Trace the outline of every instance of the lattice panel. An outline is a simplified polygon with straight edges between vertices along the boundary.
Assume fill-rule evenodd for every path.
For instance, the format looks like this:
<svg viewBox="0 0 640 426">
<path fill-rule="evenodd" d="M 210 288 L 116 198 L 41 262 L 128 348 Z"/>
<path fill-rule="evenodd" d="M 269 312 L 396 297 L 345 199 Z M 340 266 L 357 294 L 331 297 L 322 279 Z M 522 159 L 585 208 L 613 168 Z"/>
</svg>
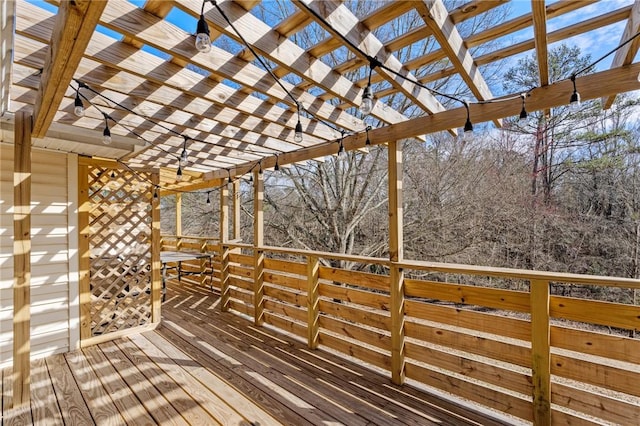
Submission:
<svg viewBox="0 0 640 426">
<path fill-rule="evenodd" d="M 151 208 L 151 174 L 142 172 L 133 173 L 125 170 L 117 170 L 100 167 L 89 167 L 88 177 L 90 210 L 89 217 L 91 235 L 89 241 L 90 259 L 91 317 L 91 335 L 95 336 L 146 324 L 151 321 L 151 227 L 152 223 Z"/>
</svg>

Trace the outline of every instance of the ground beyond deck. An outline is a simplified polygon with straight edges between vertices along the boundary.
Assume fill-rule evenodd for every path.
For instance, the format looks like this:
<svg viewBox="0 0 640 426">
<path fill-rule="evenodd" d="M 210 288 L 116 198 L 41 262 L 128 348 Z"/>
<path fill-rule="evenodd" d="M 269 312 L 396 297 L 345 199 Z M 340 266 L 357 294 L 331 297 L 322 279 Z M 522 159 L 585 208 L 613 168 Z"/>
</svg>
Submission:
<svg viewBox="0 0 640 426">
<path fill-rule="evenodd" d="M 264 328 L 256 328 L 248 321 L 236 315 L 218 311 L 218 297 L 207 290 L 185 284 L 170 285 L 163 309 L 163 324 L 157 330 L 62 355 L 32 362 L 31 406 L 21 410 L 5 410 L 12 391 L 9 371 L 2 371 L 3 425 L 21 424 L 72 425 L 150 425 L 154 424 L 197 425 L 274 425 L 335 424 L 358 425 L 497 424 L 497 422 L 408 386 L 398 387 L 391 384 L 388 378 L 322 350 L 309 351 L 304 344 Z"/>
</svg>

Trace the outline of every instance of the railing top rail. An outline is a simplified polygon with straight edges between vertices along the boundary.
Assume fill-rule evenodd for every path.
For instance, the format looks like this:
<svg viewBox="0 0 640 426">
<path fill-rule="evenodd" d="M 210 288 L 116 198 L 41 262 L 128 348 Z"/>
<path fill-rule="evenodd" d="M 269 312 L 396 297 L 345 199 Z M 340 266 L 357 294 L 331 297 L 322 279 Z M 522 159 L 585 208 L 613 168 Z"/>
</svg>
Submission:
<svg viewBox="0 0 640 426">
<path fill-rule="evenodd" d="M 629 278 L 602 276 L 529 270 L 483 266 L 458 264 L 432 262 L 424 261 L 404 260 L 395 264 L 404 268 L 427 271 L 433 271 L 474 275 L 492 276 L 496 277 L 529 280 L 538 280 L 562 283 L 585 284 L 630 288 L 640 288 L 640 280 Z"/>
<path fill-rule="evenodd" d="M 640 289 L 640 279 L 555 272 L 496 267 L 410 260 L 405 260 L 398 262 L 392 262 L 388 259 L 363 256 L 342 254 L 318 251 L 271 246 L 262 246 L 257 249 L 267 252 L 293 255 L 298 256 L 313 256 L 321 258 L 382 265 L 388 267 L 395 265 L 407 269 L 486 276 L 527 280 L 540 280 L 561 283 L 582 284 Z M 210 241 L 219 244 L 219 239 L 213 238 L 189 236 L 162 235 L 166 238 L 176 238 L 202 240 Z M 251 244 L 237 242 L 233 241 L 223 243 L 230 247 L 252 249 L 256 248 Z"/>
</svg>

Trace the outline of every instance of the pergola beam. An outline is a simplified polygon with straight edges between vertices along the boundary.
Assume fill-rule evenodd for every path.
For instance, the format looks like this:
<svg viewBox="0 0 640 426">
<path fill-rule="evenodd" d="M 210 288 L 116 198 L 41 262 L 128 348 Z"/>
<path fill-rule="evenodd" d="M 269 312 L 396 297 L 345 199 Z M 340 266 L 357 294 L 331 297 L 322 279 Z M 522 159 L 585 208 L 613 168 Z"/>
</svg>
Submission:
<svg viewBox="0 0 640 426">
<path fill-rule="evenodd" d="M 532 10 L 534 35 L 540 82 L 541 87 L 549 84 L 548 52 L 547 33 L 547 21 L 545 3 L 544 1 L 532 0 Z"/>
<path fill-rule="evenodd" d="M 423 19 L 428 28 L 429 28 L 456 70 L 468 86 L 471 91 L 478 100 L 488 100 L 494 97 L 478 68 L 463 39 L 448 13 L 447 9 L 441 0 L 426 0 L 416 3 L 416 9 Z M 497 127 L 502 125 L 501 120 L 495 120 Z"/>
<path fill-rule="evenodd" d="M 34 107 L 34 115 L 32 137 L 40 138 L 45 135 L 57 112 L 61 102 L 94 31 L 107 2 L 101 1 L 75 0 L 77 1 L 65 1 L 60 4 L 50 43 L 50 49 L 42 73 L 41 83 Z"/>
<path fill-rule="evenodd" d="M 466 108 L 462 107 L 433 115 L 420 117 L 407 121 L 371 130 L 369 136 L 372 145 L 383 144 L 391 140 L 398 140 L 441 131 L 463 126 L 466 119 Z M 640 89 L 637 77 L 640 70 L 640 62 L 623 67 L 587 75 L 576 78 L 576 84 L 583 100 L 588 100 L 619 93 Z M 531 91 L 527 103 L 527 110 L 532 111 L 542 110 L 568 104 L 573 88 L 571 81 L 567 79 Z M 483 104 L 471 104 L 471 118 L 476 123 L 489 121 L 517 115 L 521 108 L 521 100 L 518 93 L 503 96 L 512 99 Z M 280 166 L 319 157 L 335 154 L 337 150 L 336 141 L 280 155 L 277 160 Z M 366 139 L 365 132 L 344 137 L 343 143 L 346 150 L 352 150 L 364 147 Z M 255 166 L 252 162 L 231 169 L 232 177 L 246 174 Z M 218 170 L 205 173 L 202 179 L 207 180 L 228 177 L 228 170 Z M 263 170 L 275 166 L 275 157 L 262 159 L 261 164 Z M 601 83 L 607 80 L 607 84 Z"/>
<path fill-rule="evenodd" d="M 636 37 L 632 42 L 628 43 L 616 51 L 615 55 L 612 61 L 611 68 L 612 70 L 621 66 L 630 64 L 633 60 L 640 46 L 640 37 Z M 620 41 L 620 44 L 624 43 L 640 31 L 640 2 L 636 1 L 631 9 L 628 20 Z M 602 101 L 603 109 L 609 109 L 615 100 L 616 94 L 607 97 L 603 97 Z"/>
</svg>

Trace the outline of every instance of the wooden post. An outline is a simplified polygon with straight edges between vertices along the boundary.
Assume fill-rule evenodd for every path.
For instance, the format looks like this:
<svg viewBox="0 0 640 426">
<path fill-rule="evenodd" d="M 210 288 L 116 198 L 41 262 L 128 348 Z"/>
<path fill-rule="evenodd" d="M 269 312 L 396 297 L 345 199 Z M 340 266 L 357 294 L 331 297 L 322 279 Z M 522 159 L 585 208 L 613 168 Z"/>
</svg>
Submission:
<svg viewBox="0 0 640 426">
<path fill-rule="evenodd" d="M 219 231 L 220 261 L 221 299 L 221 309 L 224 313 L 229 310 L 229 301 L 230 297 L 229 290 L 229 249 L 228 242 L 229 228 L 228 217 L 229 213 L 228 200 L 228 185 L 224 183 L 220 189 L 220 208 Z"/>
<path fill-rule="evenodd" d="M 13 293 L 13 408 L 30 404 L 30 296 L 31 274 L 31 218 L 30 213 L 31 191 L 31 115 L 24 112 L 18 112 L 15 117 L 14 164 L 14 227 L 13 264 L 14 270 Z"/>
<path fill-rule="evenodd" d="M 152 323 L 157 323 L 161 321 L 162 287 L 160 253 L 161 247 L 160 242 L 161 238 L 160 233 L 160 199 L 152 197 L 152 207 L 151 211 L 152 217 L 151 242 L 151 263 L 152 267 L 151 272 L 151 305 L 152 313 L 151 317 Z M 160 182 L 159 172 L 155 172 L 150 176 L 155 189 Z"/>
<path fill-rule="evenodd" d="M 264 254 L 262 247 L 264 244 L 263 219 L 263 210 L 264 182 L 261 175 L 258 171 L 253 171 L 254 185 L 254 221 L 253 225 L 254 229 L 254 314 L 254 325 L 262 325 L 264 321 Z"/>
<path fill-rule="evenodd" d="M 233 234 L 232 239 L 237 242 L 241 240 L 241 227 L 240 220 L 241 214 L 240 206 L 241 208 L 240 179 L 233 181 L 232 187 L 233 211 Z M 233 251 L 240 253 L 242 249 L 238 248 Z"/>
<path fill-rule="evenodd" d="M 403 384 L 405 379 L 405 356 L 404 351 L 405 347 L 404 318 L 404 270 L 394 263 L 403 261 L 403 194 L 402 190 L 403 172 L 402 147 L 400 142 L 395 141 L 388 144 L 388 174 L 389 196 L 389 253 L 391 262 L 390 275 L 391 353 L 391 370 L 393 384 Z"/>
<path fill-rule="evenodd" d="M 307 296 L 308 324 L 308 347 L 311 349 L 316 349 L 319 344 L 319 260 L 317 256 L 307 256 L 307 281 L 308 279 Z"/>
<path fill-rule="evenodd" d="M 532 342 L 532 371 L 533 393 L 533 417 L 535 426 L 545 426 L 551 424 L 551 390 L 550 345 L 549 300 L 549 282 L 542 280 L 531 280 L 531 314 Z"/>
<path fill-rule="evenodd" d="M 175 198 L 176 196 L 176 211 L 175 216 L 176 224 L 175 222 L 176 230 L 176 236 L 180 237 L 181 235 L 182 237 L 182 193 L 176 193 Z"/>
<path fill-rule="evenodd" d="M 91 337 L 91 277 L 90 273 L 91 263 L 91 254 L 89 250 L 89 243 L 91 240 L 91 226 L 89 226 L 89 211 L 91 211 L 91 203 L 89 200 L 89 167 L 85 164 L 78 164 L 78 222 L 79 234 L 78 247 L 80 259 L 79 271 L 80 315 L 80 343 L 85 340 Z"/>
</svg>

